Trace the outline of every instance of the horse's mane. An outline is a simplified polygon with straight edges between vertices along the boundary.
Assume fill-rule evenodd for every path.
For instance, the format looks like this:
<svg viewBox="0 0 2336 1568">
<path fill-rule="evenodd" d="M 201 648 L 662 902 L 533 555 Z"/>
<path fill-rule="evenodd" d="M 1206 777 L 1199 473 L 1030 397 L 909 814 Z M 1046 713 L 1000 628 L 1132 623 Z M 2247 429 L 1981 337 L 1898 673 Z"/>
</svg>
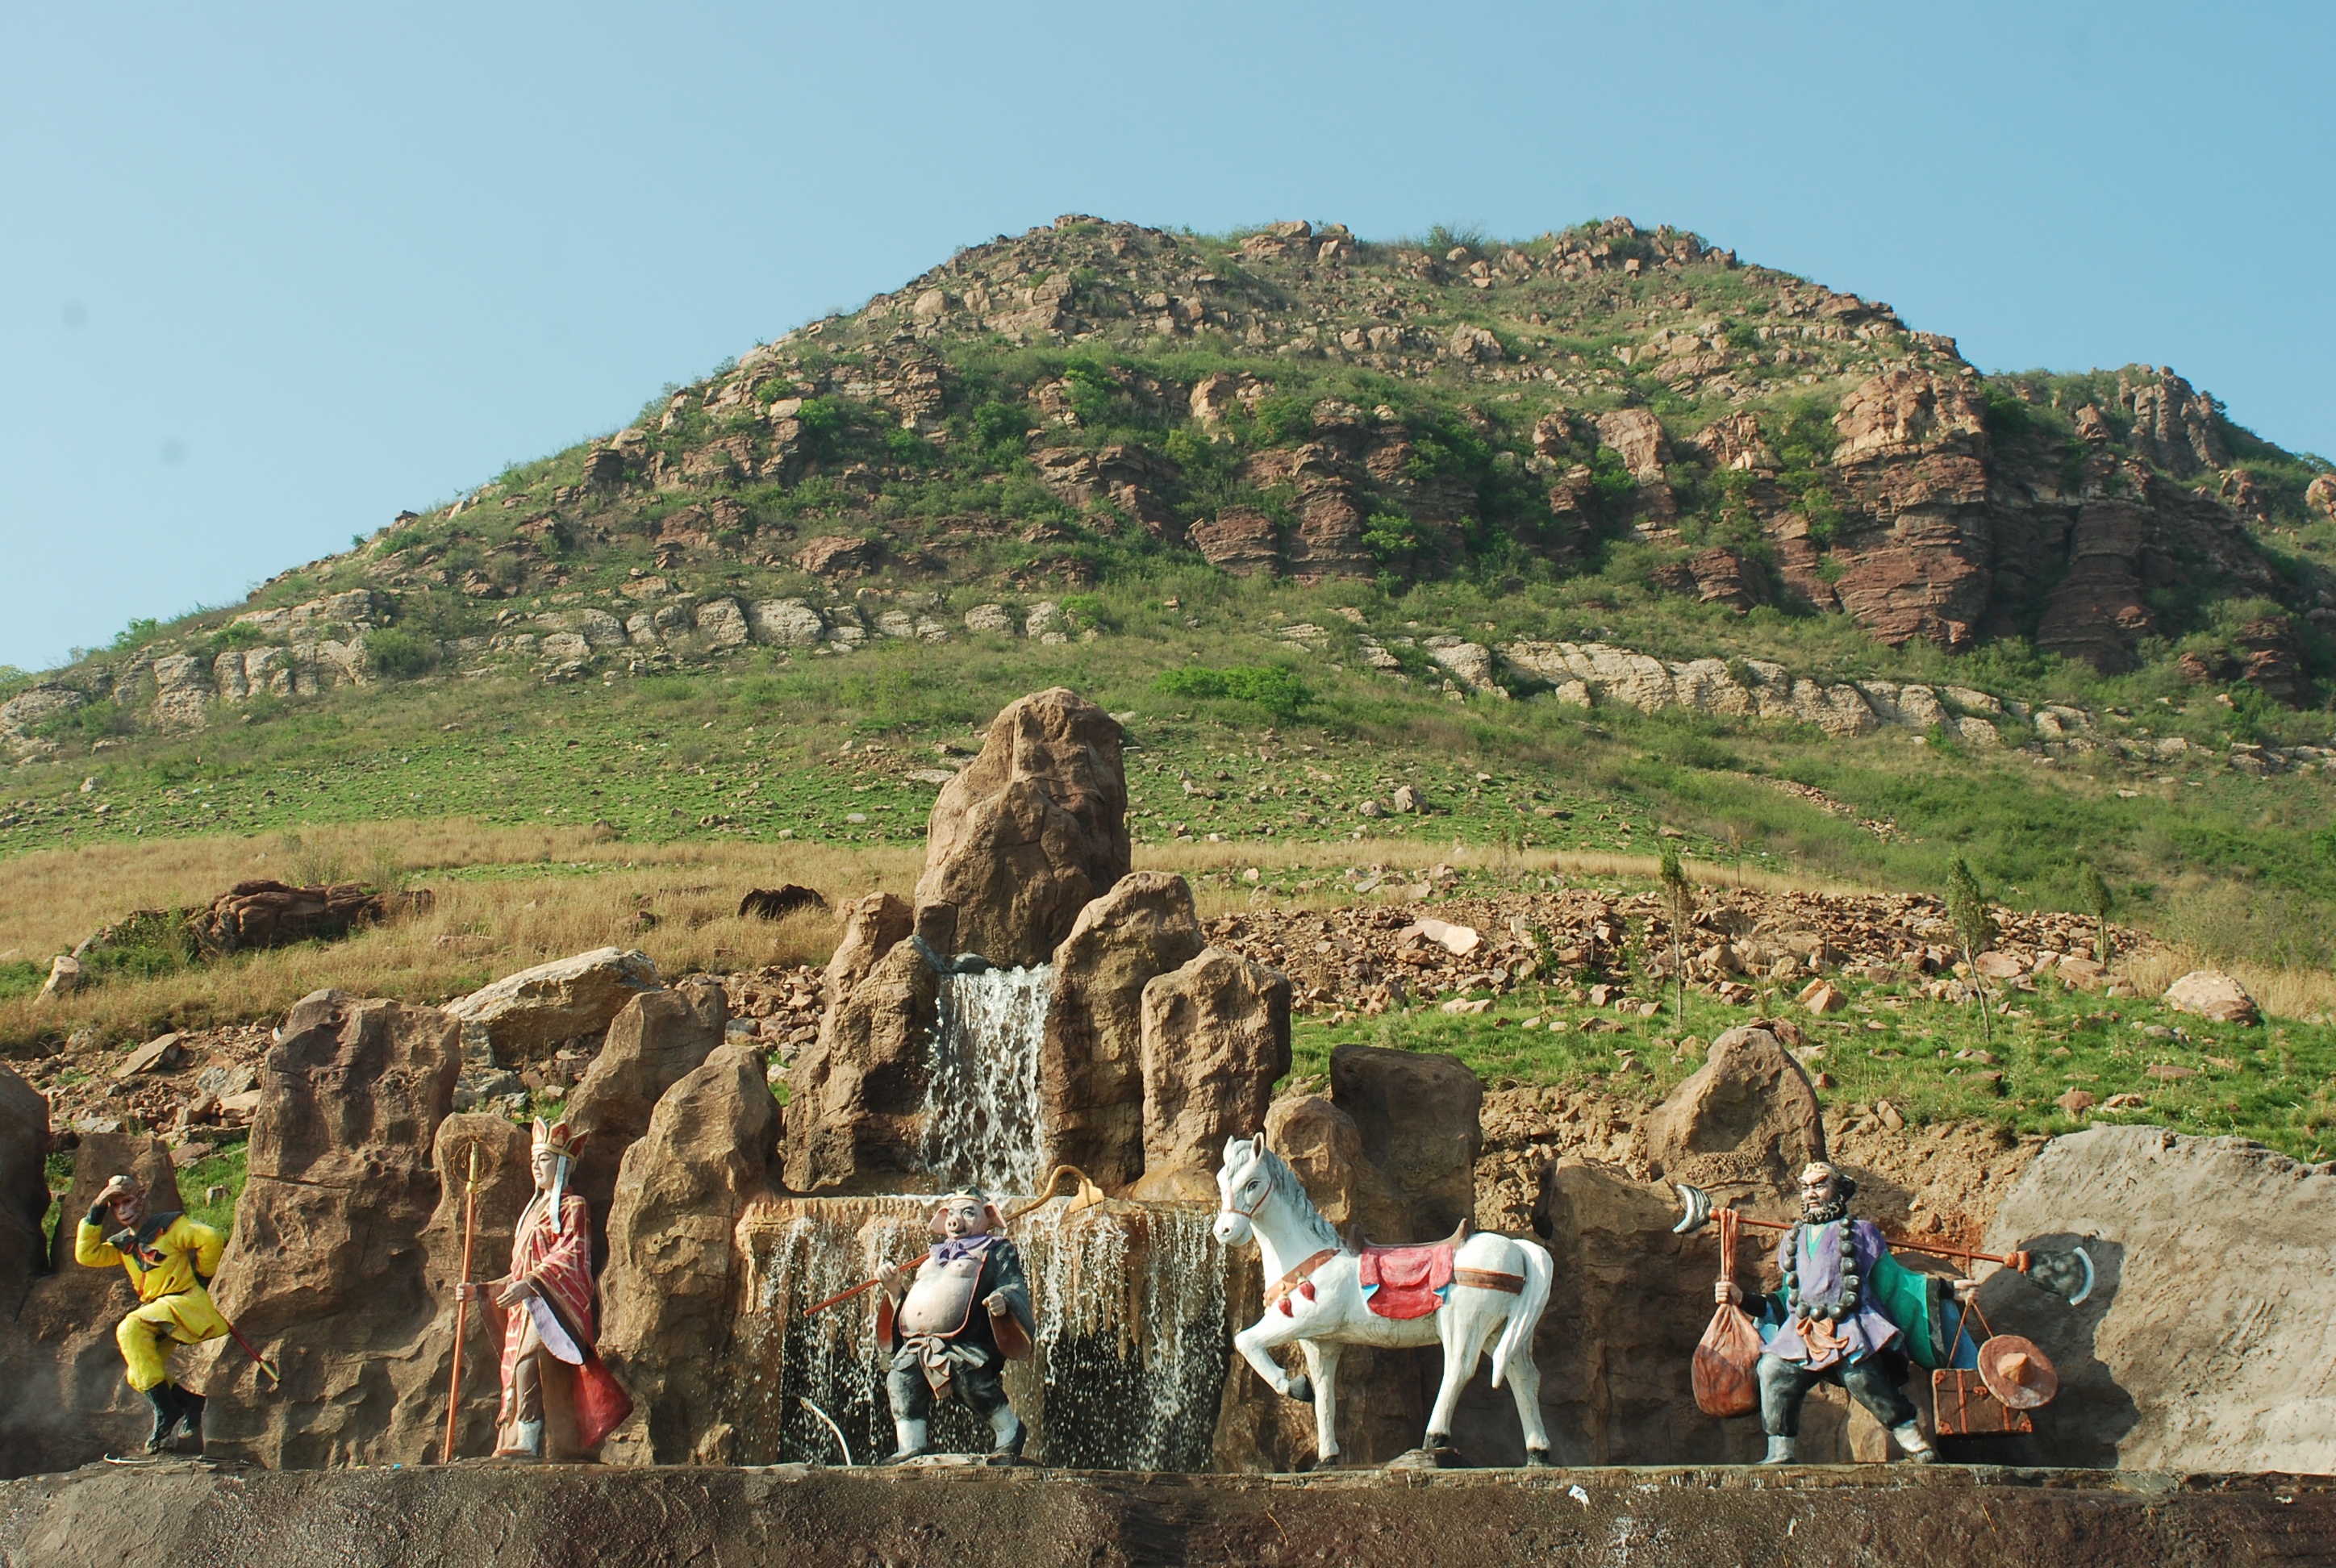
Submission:
<svg viewBox="0 0 2336 1568">
<path fill-rule="evenodd" d="M 1335 1249 L 1343 1245 L 1343 1240 L 1337 1231 L 1314 1205 L 1294 1171 L 1278 1154 L 1266 1145 L 1262 1136 L 1256 1143 L 1259 1158 L 1264 1163 L 1269 1181 L 1277 1194 L 1288 1200 L 1299 1220 L 1323 1246 Z"/>
</svg>

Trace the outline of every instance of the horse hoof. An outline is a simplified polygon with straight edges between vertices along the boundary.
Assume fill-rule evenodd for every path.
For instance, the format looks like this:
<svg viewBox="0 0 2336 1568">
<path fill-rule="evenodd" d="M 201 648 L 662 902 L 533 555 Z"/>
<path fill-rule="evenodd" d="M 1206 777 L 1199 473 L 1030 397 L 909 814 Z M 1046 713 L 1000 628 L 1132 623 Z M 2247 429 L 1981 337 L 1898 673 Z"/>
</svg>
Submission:
<svg viewBox="0 0 2336 1568">
<path fill-rule="evenodd" d="M 1551 1467 L 1552 1463 L 1548 1448 L 1529 1448 L 1525 1458 L 1527 1467 Z"/>
<path fill-rule="evenodd" d="M 1289 1379 L 1288 1397 L 1293 1400 L 1311 1405 L 1315 1397 L 1309 1378 L 1302 1374 Z"/>
</svg>

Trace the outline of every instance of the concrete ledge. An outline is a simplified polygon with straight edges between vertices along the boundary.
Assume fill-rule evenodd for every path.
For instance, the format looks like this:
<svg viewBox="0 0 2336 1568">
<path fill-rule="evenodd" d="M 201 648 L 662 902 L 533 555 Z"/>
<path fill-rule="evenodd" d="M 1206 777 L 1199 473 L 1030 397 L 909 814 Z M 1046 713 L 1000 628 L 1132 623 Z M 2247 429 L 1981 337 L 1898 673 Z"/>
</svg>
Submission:
<svg viewBox="0 0 2336 1568">
<path fill-rule="evenodd" d="M 1347 1472 L 1309 1476 L 1157 1475 L 1044 1470 L 760 1468 L 453 1467 L 275 1472 L 164 1460 L 145 1466 L 102 1466 L 0 1484 L 0 1561 L 12 1568 L 307 1568 L 307 1564 L 538 1568 L 550 1563 L 780 1565 L 794 1568 L 1116 1568 L 1152 1564 L 1500 1567 L 1579 1564 L 1701 1568 L 1755 1563 L 1841 1564 L 2081 1563 L 2218 1567 L 2336 1561 L 2336 1477 L 2199 1475 L 1937 1466 Z"/>
</svg>

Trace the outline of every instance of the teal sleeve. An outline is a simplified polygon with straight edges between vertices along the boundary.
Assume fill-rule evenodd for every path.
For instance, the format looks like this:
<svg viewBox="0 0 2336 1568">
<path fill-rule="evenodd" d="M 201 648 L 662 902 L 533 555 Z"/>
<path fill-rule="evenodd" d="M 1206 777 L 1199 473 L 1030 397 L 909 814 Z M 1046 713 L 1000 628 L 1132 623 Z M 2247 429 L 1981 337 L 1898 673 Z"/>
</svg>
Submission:
<svg viewBox="0 0 2336 1568">
<path fill-rule="evenodd" d="M 1901 1331 L 1903 1349 L 1916 1363 L 1929 1369 L 1938 1366 L 1929 1301 L 1929 1290 L 1922 1276 L 1916 1275 L 1885 1251 L 1877 1259 L 1864 1287 L 1874 1304 Z"/>
</svg>

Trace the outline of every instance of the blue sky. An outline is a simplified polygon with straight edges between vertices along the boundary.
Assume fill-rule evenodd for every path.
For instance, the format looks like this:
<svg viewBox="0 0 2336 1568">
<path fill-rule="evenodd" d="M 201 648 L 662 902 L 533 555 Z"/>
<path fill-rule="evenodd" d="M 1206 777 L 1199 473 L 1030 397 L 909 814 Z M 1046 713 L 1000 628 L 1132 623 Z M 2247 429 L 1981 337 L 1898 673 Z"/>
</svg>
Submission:
<svg viewBox="0 0 2336 1568">
<path fill-rule="evenodd" d="M 531 5 L 410 2 L 399 6 L 11 7 L 0 96 L 0 662 L 40 668 L 140 618 L 238 600 L 258 580 L 532 457 L 619 425 L 656 392 L 805 319 L 890 288 L 960 246 L 1075 211 L 1207 230 L 1302 215 L 1387 238 L 1443 222 L 1516 236 L 1611 213 L 1694 229 L 1747 258 L 1887 302 L 1987 368 L 2169 363 L 2272 440 L 2335 455 L 2336 9 L 2325 4 L 1825 5 L 1786 4 L 1056 5 Z"/>
</svg>

